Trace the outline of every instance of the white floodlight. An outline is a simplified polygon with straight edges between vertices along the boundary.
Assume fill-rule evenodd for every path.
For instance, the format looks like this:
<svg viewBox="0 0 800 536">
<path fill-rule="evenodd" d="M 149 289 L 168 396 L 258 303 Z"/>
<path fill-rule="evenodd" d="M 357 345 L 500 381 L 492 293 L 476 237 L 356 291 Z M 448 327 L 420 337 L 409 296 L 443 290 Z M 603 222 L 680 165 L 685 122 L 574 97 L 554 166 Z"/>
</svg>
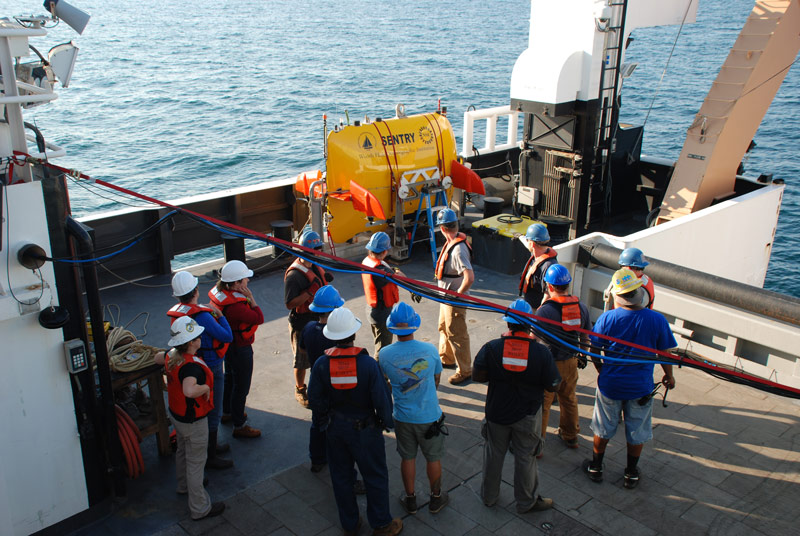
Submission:
<svg viewBox="0 0 800 536">
<path fill-rule="evenodd" d="M 72 28 L 79 34 L 82 34 L 90 18 L 89 14 L 73 6 L 64 0 L 44 0 L 44 6 L 54 17 L 62 20 Z"/>
</svg>

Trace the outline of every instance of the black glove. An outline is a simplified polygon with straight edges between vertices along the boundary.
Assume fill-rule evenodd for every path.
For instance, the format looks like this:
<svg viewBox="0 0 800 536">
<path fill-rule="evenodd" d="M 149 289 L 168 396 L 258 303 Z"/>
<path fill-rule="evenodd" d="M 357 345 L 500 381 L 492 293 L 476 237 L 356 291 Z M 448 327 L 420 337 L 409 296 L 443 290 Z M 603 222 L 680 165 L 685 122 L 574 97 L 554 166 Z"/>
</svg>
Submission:
<svg viewBox="0 0 800 536">
<path fill-rule="evenodd" d="M 584 369 L 587 367 L 588 361 L 587 357 L 583 355 L 579 355 L 578 357 L 577 355 L 577 367 L 580 369 Z"/>
<path fill-rule="evenodd" d="M 411 293 L 411 300 L 417 303 L 421 303 L 422 299 L 422 296 L 417 294 Z"/>
</svg>

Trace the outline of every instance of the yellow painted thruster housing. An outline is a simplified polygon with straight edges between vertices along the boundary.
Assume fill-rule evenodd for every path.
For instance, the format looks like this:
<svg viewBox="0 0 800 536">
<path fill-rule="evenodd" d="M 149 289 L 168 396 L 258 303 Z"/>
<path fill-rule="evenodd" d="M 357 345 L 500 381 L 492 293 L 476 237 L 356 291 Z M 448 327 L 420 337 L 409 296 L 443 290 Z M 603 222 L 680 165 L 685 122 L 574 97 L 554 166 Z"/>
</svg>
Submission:
<svg viewBox="0 0 800 536">
<path fill-rule="evenodd" d="M 451 162 L 457 158 L 455 137 L 450 124 L 446 117 L 438 113 L 432 113 L 374 122 L 357 126 L 347 126 L 338 131 L 331 132 L 328 137 L 328 156 L 326 164 L 327 191 L 331 193 L 338 190 L 349 191 L 351 180 L 368 190 L 380 201 L 387 219 L 395 217 L 395 194 L 392 190 L 392 171 L 399 187 L 402 174 L 408 171 L 437 167 L 440 161 L 444 169 L 442 177 L 450 175 Z M 328 228 L 335 242 L 343 242 L 366 230 L 370 223 L 364 213 L 354 210 L 352 203 L 329 197 L 327 206 L 332 218 Z M 414 214 L 419 204 L 418 198 L 403 202 L 403 214 Z M 372 232 L 385 229 L 386 224 L 369 226 Z"/>
</svg>

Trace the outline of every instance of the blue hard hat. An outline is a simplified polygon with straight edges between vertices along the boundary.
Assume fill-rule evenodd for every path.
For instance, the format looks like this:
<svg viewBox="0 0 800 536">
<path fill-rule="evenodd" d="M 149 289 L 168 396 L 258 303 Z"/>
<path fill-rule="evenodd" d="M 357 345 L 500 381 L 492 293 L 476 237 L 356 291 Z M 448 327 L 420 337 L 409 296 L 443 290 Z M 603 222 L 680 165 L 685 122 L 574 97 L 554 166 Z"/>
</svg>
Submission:
<svg viewBox="0 0 800 536">
<path fill-rule="evenodd" d="M 312 230 L 308 230 L 303 233 L 300 239 L 300 244 L 301 246 L 313 249 L 320 249 L 323 247 L 323 243 L 318 233 Z"/>
<path fill-rule="evenodd" d="M 413 307 L 403 302 L 399 302 L 394 305 L 386 322 L 386 326 L 389 331 L 397 335 L 402 336 L 409 335 L 418 329 L 421 322 L 420 315 L 416 313 Z M 398 327 L 398 324 L 404 324 L 406 327 Z"/>
<path fill-rule="evenodd" d="M 448 224 L 452 223 L 456 223 L 458 220 L 456 212 L 448 208 L 446 208 L 439 211 L 437 215 L 436 221 L 436 225 Z"/>
<path fill-rule="evenodd" d="M 381 231 L 372 235 L 369 241 L 366 246 L 367 250 L 374 253 L 381 253 L 390 249 L 391 249 L 391 242 L 390 238 L 387 233 Z"/>
<path fill-rule="evenodd" d="M 342 306 L 345 302 L 341 297 L 338 291 L 332 285 L 325 285 L 318 289 L 314 296 L 313 302 L 309 305 L 309 309 L 316 313 L 327 313 L 332 311 L 337 308 Z"/>
<path fill-rule="evenodd" d="M 544 278 L 545 282 L 555 286 L 568 285 L 572 279 L 568 270 L 565 266 L 558 264 L 552 264 L 546 271 Z"/>
<path fill-rule="evenodd" d="M 546 226 L 540 223 L 536 223 L 529 226 L 526 232 L 526 238 L 531 241 L 539 243 L 546 243 L 550 241 L 550 236 Z"/>
<path fill-rule="evenodd" d="M 621 266 L 628 266 L 642 269 L 649 265 L 645 258 L 643 253 L 640 249 L 631 247 L 632 248 L 625 248 L 620 255 L 618 263 Z"/>
<path fill-rule="evenodd" d="M 524 313 L 533 314 L 534 312 L 532 308 L 528 302 L 524 298 L 520 298 L 512 302 L 508 310 L 515 311 Z M 504 315 L 503 320 L 509 323 L 517 324 L 521 324 L 520 319 L 512 317 L 508 315 Z"/>
</svg>

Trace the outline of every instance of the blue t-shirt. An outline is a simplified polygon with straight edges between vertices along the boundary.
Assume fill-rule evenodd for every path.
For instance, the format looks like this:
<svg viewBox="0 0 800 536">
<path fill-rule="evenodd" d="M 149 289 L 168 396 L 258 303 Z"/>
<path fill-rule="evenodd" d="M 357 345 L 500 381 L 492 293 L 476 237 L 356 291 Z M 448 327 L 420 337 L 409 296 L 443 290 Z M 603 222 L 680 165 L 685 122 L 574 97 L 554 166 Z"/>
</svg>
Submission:
<svg viewBox="0 0 800 536">
<path fill-rule="evenodd" d="M 201 347 L 196 354 L 203 359 L 207 366 L 214 368 L 221 366 L 223 359 L 219 357 L 213 348 L 214 344 L 214 340 L 224 343 L 231 343 L 233 340 L 233 333 L 227 319 L 223 316 L 216 318 L 207 312 L 200 312 L 194 316 L 194 320 L 205 329 L 201 335 Z"/>
<path fill-rule="evenodd" d="M 390 379 L 394 401 L 394 419 L 403 423 L 424 424 L 437 421 L 442 413 L 438 401 L 434 376 L 442 373 L 442 366 L 438 351 L 432 344 L 415 340 L 398 341 L 381 349 L 379 365 L 385 376 Z"/>
<path fill-rule="evenodd" d="M 659 350 L 666 350 L 677 347 L 677 343 L 664 316 L 649 309 L 632 310 L 623 308 L 618 308 L 603 313 L 594 325 L 594 332 Z M 605 360 L 598 377 L 597 384 L 602 394 L 614 400 L 631 400 L 640 398 L 651 393 L 654 386 L 653 376 L 654 364 L 628 365 L 615 365 Z M 594 336 L 590 336 L 594 345 L 603 346 L 606 355 L 613 357 L 627 357 L 618 353 L 653 356 L 654 354 Z"/>
</svg>

